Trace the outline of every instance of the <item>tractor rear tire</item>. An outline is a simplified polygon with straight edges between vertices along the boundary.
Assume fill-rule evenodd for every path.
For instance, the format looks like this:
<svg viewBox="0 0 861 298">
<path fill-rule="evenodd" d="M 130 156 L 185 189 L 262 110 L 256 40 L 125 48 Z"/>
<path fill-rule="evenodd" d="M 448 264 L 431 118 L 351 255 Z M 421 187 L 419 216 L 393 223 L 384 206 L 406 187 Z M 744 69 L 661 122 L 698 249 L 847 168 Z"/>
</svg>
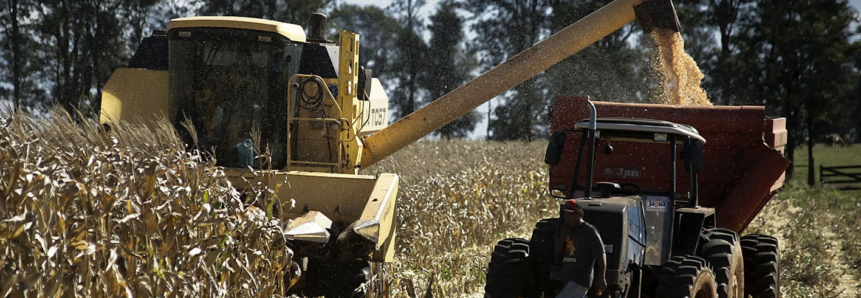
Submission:
<svg viewBox="0 0 861 298">
<path fill-rule="evenodd" d="M 510 238 L 499 241 L 493 251 L 486 276 L 485 297 L 490 298 L 507 298 L 522 297 L 525 290 L 529 274 L 528 269 L 528 260 L 530 249 L 528 240 L 519 238 Z"/>
<path fill-rule="evenodd" d="M 780 260 L 778 240 L 776 238 L 766 235 L 752 234 L 741 237 L 741 244 L 744 257 L 746 278 L 745 283 L 746 295 L 750 295 L 754 298 L 780 298 Z"/>
<path fill-rule="evenodd" d="M 666 262 L 659 274 L 659 284 L 656 297 L 679 298 L 717 298 L 717 287 L 714 274 L 708 262 L 703 258 L 696 256 L 676 256 Z"/>
<path fill-rule="evenodd" d="M 704 230 L 700 237 L 700 242 L 698 255 L 704 258 L 712 265 L 717 285 L 718 298 L 744 298 L 744 290 L 745 270 L 741 244 L 737 233 L 727 229 L 716 228 Z"/>
<path fill-rule="evenodd" d="M 534 297 L 551 297 L 555 297 L 554 282 L 550 280 L 550 274 L 553 264 L 555 255 L 554 251 L 555 247 L 556 235 L 559 224 L 559 218 L 541 219 L 534 227 L 530 241 L 531 252 L 529 256 L 530 269 L 533 271 L 534 283 L 537 287 Z"/>
</svg>

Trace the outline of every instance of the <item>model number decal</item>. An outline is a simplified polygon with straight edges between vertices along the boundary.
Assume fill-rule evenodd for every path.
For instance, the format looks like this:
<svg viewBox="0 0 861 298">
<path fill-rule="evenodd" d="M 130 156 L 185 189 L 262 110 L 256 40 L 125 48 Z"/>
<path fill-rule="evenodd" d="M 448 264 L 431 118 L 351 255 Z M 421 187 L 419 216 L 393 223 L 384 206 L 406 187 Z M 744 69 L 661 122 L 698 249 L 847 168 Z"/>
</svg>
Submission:
<svg viewBox="0 0 861 298">
<path fill-rule="evenodd" d="M 370 121 L 371 125 L 376 126 L 386 125 L 385 120 L 386 118 L 387 108 L 372 108 L 370 111 Z"/>
</svg>

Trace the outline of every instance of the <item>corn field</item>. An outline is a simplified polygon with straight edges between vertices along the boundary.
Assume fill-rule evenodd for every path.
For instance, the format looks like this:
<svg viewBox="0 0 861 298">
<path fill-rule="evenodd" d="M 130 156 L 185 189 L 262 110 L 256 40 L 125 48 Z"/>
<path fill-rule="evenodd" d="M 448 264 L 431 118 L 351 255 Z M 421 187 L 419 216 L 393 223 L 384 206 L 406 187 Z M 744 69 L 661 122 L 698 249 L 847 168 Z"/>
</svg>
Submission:
<svg viewBox="0 0 861 298">
<path fill-rule="evenodd" d="M 529 237 L 533 226 L 540 218 L 552 216 L 558 212 L 556 201 L 549 196 L 547 167 L 543 162 L 545 143 L 509 142 L 432 141 L 417 143 L 370 168 L 369 172 L 393 172 L 401 175 L 398 216 L 400 222 L 396 259 L 393 270 L 395 284 L 393 297 L 423 297 L 430 288 L 434 297 L 483 296 L 486 269 L 492 249 L 497 241 L 507 237 Z"/>
<path fill-rule="evenodd" d="M 96 122 L 75 123 L 68 114 L 57 111 L 42 120 L 0 110 L 0 297 L 279 297 L 297 274 L 283 229 L 290 220 L 266 211 L 270 190 L 262 186 L 239 194 L 212 161 L 186 149 L 167 122 L 148 128 L 120 125 L 107 135 Z M 388 266 L 393 297 L 482 297 L 487 263 L 495 241 L 508 237 L 529 237 L 535 221 L 556 215 L 557 202 L 547 194 L 547 167 L 542 163 L 545 143 L 444 141 L 421 141 L 368 169 L 363 174 L 396 173 L 401 176 L 397 215 L 399 219 L 395 261 Z M 861 259 L 861 234 L 856 228 L 861 222 L 861 207 L 856 194 L 790 184 L 769 203 L 747 231 L 773 234 L 781 240 L 783 293 L 785 297 L 807 297 L 858 296 Z"/>
<path fill-rule="evenodd" d="M 117 126 L 114 133 L 104 134 L 98 124 L 90 121 L 76 124 L 68 114 L 56 110 L 51 117 L 41 120 L 5 112 L 0 123 L 0 195 L 0 281 L 0 296 L 23 297 L 112 297 L 128 296 L 149 297 L 270 297 L 284 291 L 285 278 L 291 278 L 291 253 L 282 234 L 279 219 L 268 216 L 262 209 L 245 205 L 219 169 L 195 154 L 187 153 L 170 125 L 163 124 L 150 130 Z"/>
</svg>

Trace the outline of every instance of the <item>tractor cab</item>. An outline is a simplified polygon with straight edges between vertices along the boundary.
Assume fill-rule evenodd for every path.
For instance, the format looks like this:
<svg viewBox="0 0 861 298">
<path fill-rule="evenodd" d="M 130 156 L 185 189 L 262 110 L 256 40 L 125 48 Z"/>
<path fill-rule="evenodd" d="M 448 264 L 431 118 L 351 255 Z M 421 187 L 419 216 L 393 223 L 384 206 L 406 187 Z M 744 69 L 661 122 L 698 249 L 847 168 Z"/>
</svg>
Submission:
<svg viewBox="0 0 861 298">
<path fill-rule="evenodd" d="M 561 198 L 609 198 L 613 196 L 641 194 L 662 195 L 681 201 L 686 201 L 692 206 L 696 206 L 696 174 L 702 170 L 702 146 L 706 141 L 693 126 L 657 120 L 632 118 L 595 118 L 592 130 L 592 119 L 583 119 L 574 125 L 575 131 L 560 131 L 553 134 L 547 149 L 546 162 L 552 165 L 558 165 L 561 159 L 574 159 L 573 178 L 569 184 L 551 184 L 552 195 Z M 690 174 L 685 184 L 688 188 L 678 191 L 677 171 L 683 166 L 685 172 Z M 577 151 L 567 151 L 566 155 L 562 154 L 568 136 L 579 138 Z"/>
<path fill-rule="evenodd" d="M 689 226 L 697 226 L 693 230 L 698 236 L 702 226 L 714 227 L 714 209 L 697 207 L 697 174 L 702 170 L 702 146 L 706 141 L 693 126 L 665 121 L 636 118 L 597 117 L 594 111 L 592 117 L 573 122 L 570 130 L 555 131 L 552 135 L 546 151 L 545 162 L 551 165 L 551 176 L 560 175 L 554 171 L 567 171 L 571 179 L 562 183 L 550 183 L 551 195 L 561 199 L 578 199 L 578 204 L 585 211 L 584 220 L 597 228 L 604 242 L 607 264 L 606 281 L 621 293 L 632 287 L 640 287 L 640 269 L 652 268 L 656 270 L 673 256 L 696 250 L 696 246 L 686 247 L 687 242 L 681 242 L 688 230 L 676 224 L 695 219 Z M 679 187 L 682 181 L 685 187 Z"/>
</svg>

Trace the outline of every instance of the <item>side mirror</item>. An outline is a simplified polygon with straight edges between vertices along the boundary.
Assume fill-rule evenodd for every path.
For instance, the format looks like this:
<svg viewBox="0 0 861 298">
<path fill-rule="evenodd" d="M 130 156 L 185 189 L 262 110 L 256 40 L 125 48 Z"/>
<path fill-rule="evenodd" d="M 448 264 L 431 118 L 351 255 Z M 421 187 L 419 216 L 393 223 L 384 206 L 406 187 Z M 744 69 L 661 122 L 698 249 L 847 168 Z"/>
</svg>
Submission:
<svg viewBox="0 0 861 298">
<path fill-rule="evenodd" d="M 566 136 L 564 132 L 554 132 L 551 136 L 546 151 L 544 162 L 550 165 L 558 165 L 561 158 L 562 152 L 564 147 Z"/>
<path fill-rule="evenodd" d="M 357 88 L 358 94 L 358 99 L 364 101 L 368 101 L 370 96 L 372 80 L 372 69 L 366 69 L 362 66 L 360 66 L 358 82 Z"/>
<path fill-rule="evenodd" d="M 694 139 L 689 139 L 685 141 L 685 157 L 687 162 L 685 163 L 686 167 L 686 172 L 691 173 L 701 173 L 703 165 L 702 144 L 700 140 Z"/>
</svg>

